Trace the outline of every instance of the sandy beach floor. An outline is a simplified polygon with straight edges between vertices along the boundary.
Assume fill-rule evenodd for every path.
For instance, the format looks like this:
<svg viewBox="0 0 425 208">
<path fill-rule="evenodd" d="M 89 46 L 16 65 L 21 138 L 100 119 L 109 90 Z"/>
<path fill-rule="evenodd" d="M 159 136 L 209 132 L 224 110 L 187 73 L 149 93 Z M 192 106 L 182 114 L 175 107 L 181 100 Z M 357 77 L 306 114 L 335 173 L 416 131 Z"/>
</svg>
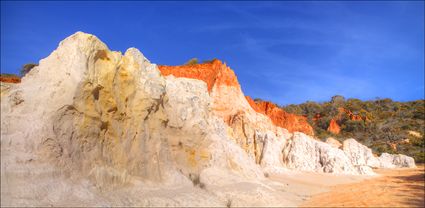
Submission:
<svg viewBox="0 0 425 208">
<path fill-rule="evenodd" d="M 425 196 L 424 189 L 424 176 L 425 178 L 424 164 L 415 169 L 393 169 L 389 170 L 381 169 L 375 170 L 380 176 L 353 183 L 336 185 L 331 187 L 330 191 L 318 194 L 301 204 L 302 207 L 387 207 L 424 207 L 424 200 Z"/>
</svg>

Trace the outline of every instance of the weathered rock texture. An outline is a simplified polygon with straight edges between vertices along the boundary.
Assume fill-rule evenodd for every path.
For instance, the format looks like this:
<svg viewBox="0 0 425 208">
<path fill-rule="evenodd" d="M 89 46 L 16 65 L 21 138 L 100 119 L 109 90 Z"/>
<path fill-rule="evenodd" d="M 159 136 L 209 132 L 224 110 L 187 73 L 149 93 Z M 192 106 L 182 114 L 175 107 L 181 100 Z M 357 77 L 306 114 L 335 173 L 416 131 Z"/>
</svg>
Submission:
<svg viewBox="0 0 425 208">
<path fill-rule="evenodd" d="M 405 168 L 403 167 L 410 168 L 415 168 L 416 166 L 413 158 L 400 154 L 394 154 L 382 153 L 379 158 L 380 166 L 382 168 Z"/>
<path fill-rule="evenodd" d="M 338 108 L 339 114 L 338 113 L 337 117 L 339 120 L 343 115 L 347 115 L 350 119 L 350 120 L 355 121 L 359 121 L 366 120 L 366 117 L 363 117 L 359 115 L 355 114 L 349 110 L 341 107 Z"/>
<path fill-rule="evenodd" d="M 277 159 L 279 151 L 273 152 L 269 150 L 277 145 L 273 144 L 278 142 L 278 146 L 282 146 L 281 142 L 284 142 L 287 135 L 286 130 L 276 127 L 268 117 L 253 110 L 246 99 L 244 95 L 233 71 L 219 60 L 215 60 L 210 63 L 199 64 L 179 66 L 160 66 L 159 69 L 164 76 L 184 77 L 204 81 L 208 86 L 208 90 L 212 100 L 211 110 L 213 114 L 222 119 L 227 125 L 227 135 L 246 152 L 251 159 L 256 163 L 268 168 L 272 163 L 276 166 L 282 166 L 282 162 Z M 274 155 L 272 158 L 270 154 Z"/>
<path fill-rule="evenodd" d="M 339 125 L 336 121 L 335 119 L 331 119 L 331 122 L 330 120 L 329 126 L 327 130 L 328 131 L 334 134 L 339 134 L 341 130 Z"/>
<path fill-rule="evenodd" d="M 151 63 L 136 48 L 130 48 L 123 54 L 109 50 L 107 46 L 94 36 L 79 32 L 63 40 L 57 49 L 29 72 L 19 84 L 5 85 L 1 88 L 1 182 L 2 205 L 25 206 L 70 206 L 149 206 L 195 206 L 223 206 L 230 200 L 234 206 L 281 206 L 288 203 L 276 195 L 276 190 L 267 185 L 263 172 L 269 173 L 285 171 L 289 169 L 319 172 L 353 174 L 372 174 L 364 147 L 359 144 L 345 145 L 348 149 L 343 151 L 298 132 L 291 134 L 287 129 L 311 133 L 310 128 L 304 125 L 305 120 L 282 111 L 270 103 L 254 104 L 246 99 L 232 70 L 218 60 L 203 64 L 177 67 L 157 66 Z M 159 187 L 171 187 L 178 190 L 159 192 L 166 196 L 159 198 L 150 192 Z M 219 187 L 244 184 L 246 192 L 224 190 Z M 392 163 L 411 166 L 412 161 L 400 156 Z"/>
<path fill-rule="evenodd" d="M 335 148 L 325 143 L 314 140 L 301 133 L 294 133 L 294 137 L 290 138 L 284 149 L 284 160 L 288 167 L 300 170 L 320 172 L 331 173 L 366 174 L 373 174 L 370 168 L 364 167 L 359 167 L 355 166 L 347 155 L 341 149 Z"/>
<path fill-rule="evenodd" d="M 220 96 L 212 96 L 214 98 L 220 99 L 216 102 L 217 111 L 222 111 L 222 108 L 229 109 L 234 107 L 230 107 L 221 101 L 221 100 L 225 99 L 221 96 L 228 93 L 233 94 L 243 95 L 238 81 L 233 71 L 219 60 L 216 59 L 209 63 L 196 64 L 177 66 L 159 66 L 161 73 L 165 76 L 172 75 L 176 77 L 183 77 L 202 80 L 207 83 L 208 89 L 211 94 L 215 94 Z M 271 119 L 274 125 L 287 129 L 290 132 L 303 132 L 310 135 L 314 135 L 313 128 L 308 123 L 306 118 L 292 114 L 287 113 L 270 102 L 263 102 L 255 103 L 252 99 L 247 96 L 246 98 L 249 104 L 254 110 L 267 116 Z M 229 121 L 229 117 L 224 117 L 225 121 Z M 224 116 L 229 116 L 226 112 Z M 221 106 L 221 104 L 225 104 L 225 106 Z"/>
<path fill-rule="evenodd" d="M 378 159 L 372 154 L 372 150 L 369 148 L 359 143 L 354 139 L 348 139 L 343 142 L 343 149 L 350 159 L 353 165 L 358 166 L 368 166 L 376 168 L 380 166 L 380 163 Z"/>
<path fill-rule="evenodd" d="M 198 80 L 162 76 L 156 66 L 150 63 L 137 49 L 131 48 L 123 55 L 118 52 L 112 52 L 94 36 L 82 33 L 77 33 L 63 41 L 56 50 L 23 78 L 23 82 L 17 87 L 9 89 L 2 97 L 1 108 L 2 167 L 9 167 L 2 170 L 2 178 L 14 172 L 15 158 L 20 155 L 28 157 L 25 161 L 40 162 L 47 162 L 74 178 L 87 178 L 100 189 L 139 183 L 147 181 L 160 184 L 189 184 L 191 180 L 199 183 L 199 175 L 203 175 L 203 180 L 208 180 L 210 174 L 202 172 L 211 168 L 223 170 L 223 174 L 235 174 L 240 176 L 241 180 L 252 179 L 261 179 L 263 175 L 259 168 L 227 135 L 227 128 L 221 119 L 216 118 L 211 112 L 212 103 L 205 83 Z M 5 177 L 8 182 L 2 193 L 13 193 L 14 187 L 20 186 Z"/>
<path fill-rule="evenodd" d="M 313 128 L 310 126 L 305 117 L 293 114 L 288 113 L 278 107 L 274 104 L 270 102 L 265 101 L 261 101 L 255 102 L 250 97 L 246 96 L 248 102 L 254 110 L 267 116 L 271 119 L 274 125 L 287 129 L 290 132 L 302 132 L 309 135 L 314 135 Z"/>
<path fill-rule="evenodd" d="M 158 67 L 163 76 L 173 75 L 176 77 L 182 77 L 196 79 L 204 81 L 208 87 L 208 91 L 211 91 L 214 85 L 224 85 L 229 86 L 240 87 L 238 82 L 236 76 L 232 70 L 219 60 L 215 59 L 213 61 L 208 63 L 196 64 L 177 66 L 173 66 L 159 65 Z"/>
<path fill-rule="evenodd" d="M 331 146 L 335 148 L 341 148 L 342 146 L 341 142 L 340 142 L 334 138 L 330 137 L 328 138 L 327 138 L 325 142 Z"/>
</svg>

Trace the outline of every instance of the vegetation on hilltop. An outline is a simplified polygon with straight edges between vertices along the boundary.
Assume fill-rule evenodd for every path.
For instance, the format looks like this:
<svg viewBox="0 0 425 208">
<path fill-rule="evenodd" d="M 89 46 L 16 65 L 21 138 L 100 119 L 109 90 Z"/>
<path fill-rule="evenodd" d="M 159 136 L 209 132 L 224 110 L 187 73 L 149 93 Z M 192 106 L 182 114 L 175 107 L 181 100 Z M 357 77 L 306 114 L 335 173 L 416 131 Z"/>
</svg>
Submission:
<svg viewBox="0 0 425 208">
<path fill-rule="evenodd" d="M 28 63 L 24 65 L 23 65 L 21 69 L 20 70 L 21 77 L 23 77 L 35 67 L 39 65 L 38 64 L 32 63 Z"/>
<path fill-rule="evenodd" d="M 15 79 L 20 80 L 21 77 L 23 77 L 35 67 L 39 65 L 35 63 L 26 63 L 28 64 L 24 64 L 19 70 L 19 73 L 20 75 L 8 73 L 0 73 L 0 77 L 2 77 L 4 79 Z"/>
<path fill-rule="evenodd" d="M 189 60 L 183 65 L 194 65 L 202 63 L 211 63 L 215 61 L 215 60 L 219 60 L 216 58 L 211 59 L 207 60 L 203 60 L 201 63 L 198 59 L 199 58 L 193 58 Z"/>
<path fill-rule="evenodd" d="M 198 59 L 197 58 L 193 58 L 191 59 L 184 64 L 185 65 L 195 65 L 199 63 Z"/>
<path fill-rule="evenodd" d="M 425 146 L 425 100 L 419 100 L 407 102 L 397 102 L 387 98 L 364 101 L 357 99 L 346 99 L 341 96 L 335 96 L 328 102 L 319 103 L 310 101 L 297 105 L 289 105 L 281 107 L 287 112 L 306 116 L 309 123 L 313 126 L 316 136 L 323 140 L 330 136 L 342 141 L 347 138 L 355 138 L 360 142 L 373 149 L 374 152 L 380 154 L 384 152 L 405 154 L 414 157 L 417 162 L 425 162 L 425 155 L 424 150 Z M 341 130 L 339 134 L 334 134 L 327 131 L 331 119 L 336 119 Z M 363 118 L 360 120 L 354 120 L 346 114 L 339 114 L 341 108 L 351 111 L 354 115 Z"/>
</svg>

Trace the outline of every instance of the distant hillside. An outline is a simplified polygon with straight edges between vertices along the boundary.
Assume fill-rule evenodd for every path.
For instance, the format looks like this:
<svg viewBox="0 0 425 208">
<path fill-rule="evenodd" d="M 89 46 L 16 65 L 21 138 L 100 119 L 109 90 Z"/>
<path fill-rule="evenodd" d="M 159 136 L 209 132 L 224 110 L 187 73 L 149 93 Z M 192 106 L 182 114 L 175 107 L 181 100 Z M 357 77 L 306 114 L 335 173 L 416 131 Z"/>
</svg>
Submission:
<svg viewBox="0 0 425 208">
<path fill-rule="evenodd" d="M 13 83 L 19 83 L 21 82 L 21 78 L 17 75 L 13 74 L 7 74 L 4 73 L 0 74 L 0 82 Z"/>
<path fill-rule="evenodd" d="M 308 121 L 314 129 L 316 136 L 323 140 L 329 137 L 333 137 L 341 141 L 346 138 L 352 137 L 371 148 L 379 154 L 383 152 L 398 153 L 413 156 L 417 162 L 425 162 L 424 144 L 425 124 L 425 101 L 421 100 L 406 102 L 397 102 L 390 99 L 379 99 L 367 101 L 362 101 L 358 99 L 346 99 L 341 96 L 335 96 L 328 102 L 319 103 L 315 102 L 308 102 L 297 105 L 291 105 L 280 107 L 287 112 L 306 116 Z"/>
</svg>

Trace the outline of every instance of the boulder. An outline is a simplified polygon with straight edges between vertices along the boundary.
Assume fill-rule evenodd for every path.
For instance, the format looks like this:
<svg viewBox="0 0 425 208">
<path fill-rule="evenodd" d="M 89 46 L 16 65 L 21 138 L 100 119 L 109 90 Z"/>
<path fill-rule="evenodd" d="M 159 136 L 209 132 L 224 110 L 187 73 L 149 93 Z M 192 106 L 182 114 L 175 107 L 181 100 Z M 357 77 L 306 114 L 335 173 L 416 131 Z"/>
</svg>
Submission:
<svg viewBox="0 0 425 208">
<path fill-rule="evenodd" d="M 313 139 L 302 133 L 294 133 L 293 137 L 290 138 L 283 150 L 284 164 L 289 168 L 298 170 L 320 172 L 346 174 L 374 174 L 367 166 L 354 166 L 349 158 L 341 149 L 335 148 L 328 144 Z"/>
<path fill-rule="evenodd" d="M 405 155 L 400 154 L 396 154 L 382 153 L 379 158 L 381 168 L 414 168 L 416 167 L 415 162 L 413 158 Z"/>
<path fill-rule="evenodd" d="M 343 142 L 343 146 L 342 148 L 345 153 L 351 161 L 353 165 L 358 166 L 369 166 L 375 168 L 376 168 L 380 167 L 380 163 L 378 159 L 374 156 L 371 149 L 366 146 L 361 144 L 354 139 L 348 139 Z"/>
<path fill-rule="evenodd" d="M 334 138 L 332 137 L 328 137 L 330 138 L 327 138 L 325 142 L 331 146 L 335 148 L 341 148 L 342 146 L 341 142 L 340 142 Z"/>
</svg>

